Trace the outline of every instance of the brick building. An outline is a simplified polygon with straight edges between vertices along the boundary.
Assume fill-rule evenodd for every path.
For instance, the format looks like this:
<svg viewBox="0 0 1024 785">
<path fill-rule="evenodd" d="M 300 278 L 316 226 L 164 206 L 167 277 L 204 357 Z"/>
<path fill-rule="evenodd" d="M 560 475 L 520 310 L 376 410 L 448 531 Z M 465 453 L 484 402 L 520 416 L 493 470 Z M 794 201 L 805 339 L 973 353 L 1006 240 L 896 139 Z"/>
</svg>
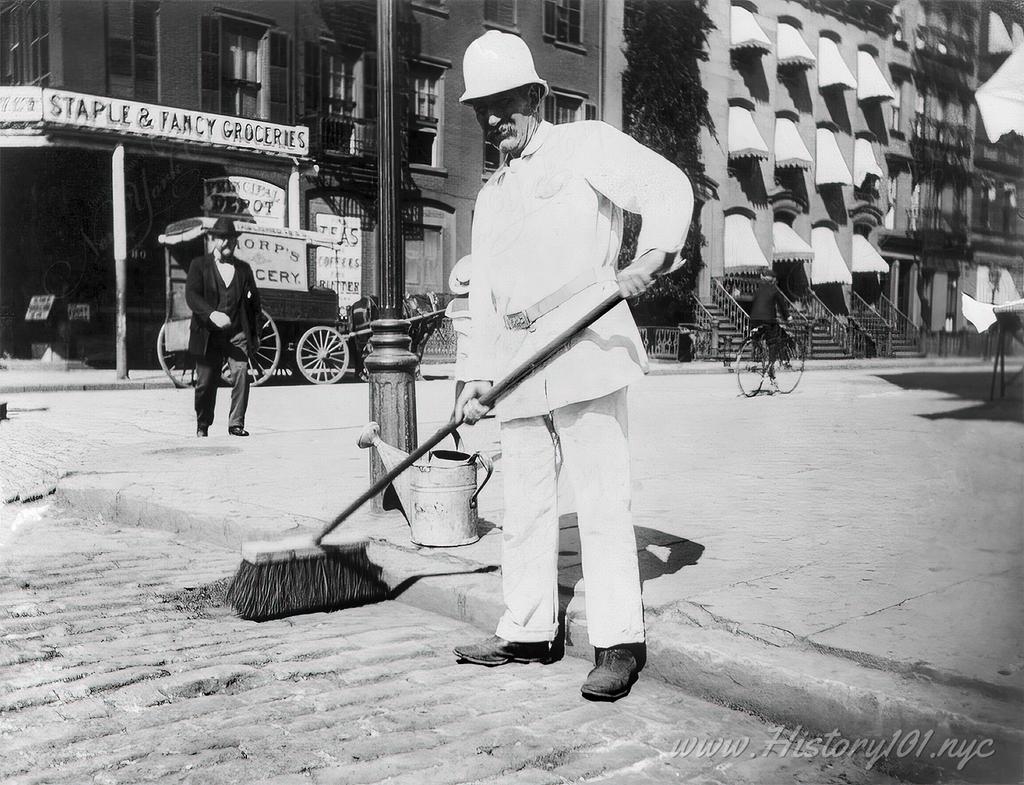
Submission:
<svg viewBox="0 0 1024 785">
<path fill-rule="evenodd" d="M 0 5 L 0 353 L 16 357 L 65 356 L 103 363 L 113 356 L 118 289 L 124 289 L 129 366 L 151 367 L 167 298 L 163 250 L 157 239 L 170 223 L 211 212 L 211 193 L 229 187 L 259 190 L 276 223 L 299 230 L 322 230 L 352 246 L 353 263 L 338 305 L 377 291 L 375 3 L 370 0 L 267 0 L 260 2 L 186 0 L 1 0 Z M 618 67 L 621 3 L 611 0 L 584 4 L 579 0 L 415 0 L 401 5 L 402 76 L 406 81 L 405 140 L 409 164 L 402 180 L 407 292 L 446 291 L 449 269 L 468 249 L 474 197 L 496 162 L 485 153 L 473 113 L 459 104 L 461 55 L 470 41 L 491 28 L 520 34 L 535 52 L 538 70 L 552 85 L 544 114 L 559 122 L 621 112 L 617 86 L 603 74 Z M 53 295 L 46 319 L 24 319 L 33 297 Z M 118 211 L 116 179 L 124 177 L 125 206 Z M 117 223 L 123 219 L 123 249 L 118 249 Z M 309 285 L 320 284 L 311 265 Z M 118 252 L 125 258 L 118 276 Z"/>
<path fill-rule="evenodd" d="M 798 313 L 820 320 L 815 335 L 815 355 L 870 355 L 971 350 L 960 311 L 959 292 L 976 293 L 979 272 L 999 267 L 1005 287 L 1022 276 L 1020 222 L 1007 207 L 1021 173 L 1018 141 L 1003 140 L 996 153 L 975 140 L 973 93 L 996 61 L 986 49 L 991 13 L 975 3 L 877 0 L 769 0 L 758 2 L 709 3 L 714 24 L 702 75 L 718 137 L 705 132 L 702 145 L 713 198 L 703 206 L 702 223 L 708 246 L 698 294 L 697 320 L 709 325 L 716 320 L 735 336 L 746 329 L 744 306 L 758 269 L 772 265 Z M 971 195 L 979 156 L 1001 170 L 987 190 L 1002 200 L 1000 233 L 970 227 Z M 1003 58 L 1013 36 L 1013 8 L 1002 2 L 998 10 L 1007 28 Z"/>
</svg>

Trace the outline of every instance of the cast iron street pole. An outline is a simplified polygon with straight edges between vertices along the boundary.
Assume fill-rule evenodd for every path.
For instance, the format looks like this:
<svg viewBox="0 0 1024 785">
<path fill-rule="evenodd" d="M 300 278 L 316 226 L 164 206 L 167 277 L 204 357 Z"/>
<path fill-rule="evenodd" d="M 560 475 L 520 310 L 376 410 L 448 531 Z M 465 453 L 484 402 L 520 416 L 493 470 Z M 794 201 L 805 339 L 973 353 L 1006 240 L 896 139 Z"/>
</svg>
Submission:
<svg viewBox="0 0 1024 785">
<path fill-rule="evenodd" d="M 380 425 L 382 441 L 410 452 L 417 444 L 415 389 L 417 358 L 411 351 L 410 323 L 401 318 L 405 281 L 404 258 L 399 206 L 399 181 L 401 150 L 398 134 L 399 105 L 395 74 L 398 57 L 395 32 L 396 22 L 396 0 L 377 0 L 378 96 L 378 179 L 381 318 L 371 323 L 372 353 L 365 359 L 369 374 L 370 418 Z M 385 473 L 375 451 L 371 451 L 370 480 L 375 481 Z M 382 509 L 382 496 L 373 501 L 374 510 Z"/>
</svg>

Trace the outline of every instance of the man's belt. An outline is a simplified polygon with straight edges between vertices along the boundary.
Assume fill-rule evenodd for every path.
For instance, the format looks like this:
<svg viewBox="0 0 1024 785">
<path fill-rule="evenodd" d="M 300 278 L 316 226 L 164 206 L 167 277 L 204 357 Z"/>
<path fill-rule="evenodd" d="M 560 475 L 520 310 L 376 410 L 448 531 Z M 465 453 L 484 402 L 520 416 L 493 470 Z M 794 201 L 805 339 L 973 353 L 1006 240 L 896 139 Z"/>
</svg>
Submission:
<svg viewBox="0 0 1024 785">
<path fill-rule="evenodd" d="M 505 315 L 504 320 L 506 327 L 511 330 L 520 330 L 527 329 L 542 316 L 553 310 L 589 286 L 603 279 L 598 269 L 590 269 L 573 279 L 533 305 L 522 311 Z"/>
</svg>

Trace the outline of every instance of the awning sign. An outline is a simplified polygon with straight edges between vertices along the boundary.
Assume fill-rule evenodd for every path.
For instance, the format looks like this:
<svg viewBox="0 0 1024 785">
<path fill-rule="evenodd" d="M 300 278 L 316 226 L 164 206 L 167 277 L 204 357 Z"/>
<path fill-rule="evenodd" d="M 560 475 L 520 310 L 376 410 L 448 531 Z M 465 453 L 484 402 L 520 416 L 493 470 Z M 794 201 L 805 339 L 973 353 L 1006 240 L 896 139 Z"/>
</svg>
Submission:
<svg viewBox="0 0 1024 785">
<path fill-rule="evenodd" d="M 207 216 L 241 218 L 263 226 L 283 227 L 285 216 L 285 190 L 268 182 L 248 177 L 228 176 L 204 180 L 204 198 L 203 209 Z"/>
<path fill-rule="evenodd" d="M 237 258 L 247 263 L 252 267 L 258 288 L 308 291 L 306 255 L 306 244 L 304 240 L 247 233 L 243 231 L 238 238 L 238 245 L 235 251 Z"/>
<path fill-rule="evenodd" d="M 44 321 L 48 318 L 55 300 L 55 295 L 35 295 L 31 297 L 29 305 L 25 315 L 25 321 Z"/>
<path fill-rule="evenodd" d="M 361 272 L 362 249 L 361 219 L 353 217 L 322 213 L 314 215 L 315 230 L 330 236 L 331 240 L 341 246 L 337 250 L 329 248 L 316 248 L 316 285 L 333 289 L 338 294 L 339 308 L 343 308 L 353 303 L 361 297 Z"/>
<path fill-rule="evenodd" d="M 31 122 L 40 120 L 42 113 L 42 97 L 40 88 L 13 86 L 0 89 L 0 122 Z"/>
</svg>

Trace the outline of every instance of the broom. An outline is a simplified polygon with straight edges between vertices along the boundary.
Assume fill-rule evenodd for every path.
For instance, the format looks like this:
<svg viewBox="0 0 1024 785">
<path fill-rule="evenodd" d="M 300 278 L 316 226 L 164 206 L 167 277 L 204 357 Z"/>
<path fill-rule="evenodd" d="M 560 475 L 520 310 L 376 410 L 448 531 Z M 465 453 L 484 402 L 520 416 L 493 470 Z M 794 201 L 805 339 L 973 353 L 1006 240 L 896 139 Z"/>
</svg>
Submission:
<svg viewBox="0 0 1024 785">
<path fill-rule="evenodd" d="M 366 552 L 369 539 L 360 535 L 324 544 L 323 539 L 368 501 L 381 492 L 399 475 L 455 431 L 461 420 L 454 416 L 451 420 L 377 481 L 322 529 L 314 541 L 302 538 L 273 542 L 254 542 L 243 544 L 241 565 L 228 589 L 226 600 L 242 618 L 260 621 L 301 613 L 331 610 L 386 599 L 389 590 L 381 575 L 381 568 L 370 561 Z M 605 299 L 499 381 L 479 399 L 480 404 L 489 408 L 564 349 L 572 339 L 625 299 L 617 292 Z"/>
</svg>

